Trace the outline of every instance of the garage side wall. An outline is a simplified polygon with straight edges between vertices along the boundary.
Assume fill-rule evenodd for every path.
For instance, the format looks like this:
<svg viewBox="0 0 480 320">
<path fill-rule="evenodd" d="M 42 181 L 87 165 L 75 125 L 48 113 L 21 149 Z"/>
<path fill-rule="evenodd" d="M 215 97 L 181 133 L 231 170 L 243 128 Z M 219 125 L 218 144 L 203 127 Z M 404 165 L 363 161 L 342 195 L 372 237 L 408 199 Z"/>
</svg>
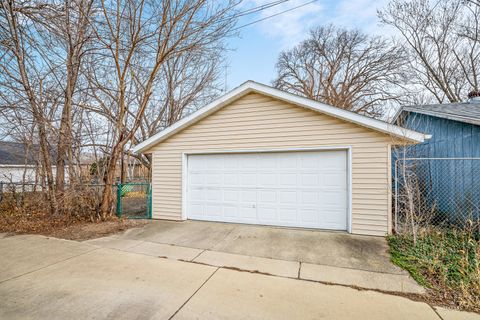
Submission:
<svg viewBox="0 0 480 320">
<path fill-rule="evenodd" d="M 388 232 L 390 223 L 389 152 L 390 137 L 369 129 L 259 94 L 250 94 L 245 96 L 154 146 L 146 152 L 153 155 L 152 182 L 152 202 L 153 218 L 176 220 L 182 219 L 182 153 L 219 151 L 226 150 L 244 150 L 293 149 L 338 146 L 350 146 L 352 151 L 352 232 L 357 234 L 384 235 Z"/>
</svg>

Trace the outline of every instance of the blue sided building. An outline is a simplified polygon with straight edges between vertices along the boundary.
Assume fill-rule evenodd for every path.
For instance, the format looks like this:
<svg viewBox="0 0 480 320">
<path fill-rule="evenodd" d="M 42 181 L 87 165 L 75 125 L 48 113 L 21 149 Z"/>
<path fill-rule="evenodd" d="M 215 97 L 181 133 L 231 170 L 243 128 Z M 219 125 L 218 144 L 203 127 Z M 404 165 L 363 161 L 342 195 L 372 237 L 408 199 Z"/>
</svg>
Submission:
<svg viewBox="0 0 480 320">
<path fill-rule="evenodd" d="M 391 176 L 395 177 L 395 163 L 397 159 L 406 158 L 422 158 L 422 160 L 410 160 L 409 164 L 413 166 L 425 195 L 428 201 L 435 201 L 435 210 L 453 221 L 459 215 L 472 217 L 479 220 L 480 213 L 480 97 L 473 95 L 468 102 L 443 104 L 406 106 L 402 107 L 393 118 L 392 123 L 410 129 L 432 135 L 431 139 L 417 145 L 405 147 L 399 146 L 392 148 L 393 172 Z"/>
</svg>

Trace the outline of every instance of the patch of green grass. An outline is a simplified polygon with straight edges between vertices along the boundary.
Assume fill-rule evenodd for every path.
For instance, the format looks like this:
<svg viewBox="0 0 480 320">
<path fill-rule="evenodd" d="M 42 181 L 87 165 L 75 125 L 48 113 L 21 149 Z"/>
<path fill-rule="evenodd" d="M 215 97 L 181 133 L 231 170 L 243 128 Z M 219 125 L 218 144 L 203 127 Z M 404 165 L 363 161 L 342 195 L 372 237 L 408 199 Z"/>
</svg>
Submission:
<svg viewBox="0 0 480 320">
<path fill-rule="evenodd" d="M 433 230 L 420 234 L 415 245 L 412 236 L 404 235 L 393 235 L 388 238 L 392 262 L 409 272 L 414 279 L 420 284 L 431 289 L 437 295 L 450 300 L 459 306 L 479 311 L 480 305 L 480 243 L 479 234 L 467 232 L 450 230 Z"/>
</svg>

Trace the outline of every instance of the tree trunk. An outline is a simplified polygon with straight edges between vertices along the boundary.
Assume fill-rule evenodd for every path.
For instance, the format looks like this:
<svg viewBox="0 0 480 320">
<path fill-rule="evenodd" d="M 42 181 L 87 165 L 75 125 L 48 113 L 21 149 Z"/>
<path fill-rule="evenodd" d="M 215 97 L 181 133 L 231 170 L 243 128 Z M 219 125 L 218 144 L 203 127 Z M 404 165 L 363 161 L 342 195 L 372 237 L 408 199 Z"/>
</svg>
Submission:
<svg viewBox="0 0 480 320">
<path fill-rule="evenodd" d="M 119 156 L 120 150 L 122 150 L 124 144 L 123 142 L 117 145 L 112 149 L 112 153 L 110 158 L 108 162 L 107 171 L 105 175 L 105 186 L 103 191 L 102 196 L 100 207 L 101 218 L 104 220 L 111 214 L 112 189 L 112 187 L 114 185 L 115 179 L 116 167 Z"/>
<path fill-rule="evenodd" d="M 59 194 L 63 194 L 65 187 L 65 164 L 67 159 L 72 160 L 69 156 L 71 151 L 72 143 L 71 135 L 72 129 L 71 125 L 72 121 L 73 95 L 78 75 L 78 68 L 74 65 L 78 63 L 72 48 L 69 44 L 69 50 L 67 60 L 67 81 L 65 91 L 65 101 L 62 113 L 60 127 L 60 131 L 57 148 L 57 160 L 56 187 Z M 70 169 L 73 163 L 69 163 Z M 69 177 L 70 181 L 73 177 Z"/>
<path fill-rule="evenodd" d="M 56 182 L 57 194 L 61 197 L 63 193 L 65 188 L 65 163 L 67 156 L 67 149 L 69 144 L 67 136 L 69 131 L 69 127 L 68 122 L 70 117 L 68 107 L 66 102 L 62 112 L 61 122 L 59 132 L 58 143 L 57 148 L 56 171 Z"/>
<path fill-rule="evenodd" d="M 54 181 L 50 151 L 48 147 L 48 142 L 44 124 L 42 120 L 39 126 L 39 133 L 40 147 L 45 171 L 47 180 L 48 192 L 49 199 L 50 205 L 50 212 L 55 215 L 58 211 L 57 196 L 56 198 Z"/>
</svg>

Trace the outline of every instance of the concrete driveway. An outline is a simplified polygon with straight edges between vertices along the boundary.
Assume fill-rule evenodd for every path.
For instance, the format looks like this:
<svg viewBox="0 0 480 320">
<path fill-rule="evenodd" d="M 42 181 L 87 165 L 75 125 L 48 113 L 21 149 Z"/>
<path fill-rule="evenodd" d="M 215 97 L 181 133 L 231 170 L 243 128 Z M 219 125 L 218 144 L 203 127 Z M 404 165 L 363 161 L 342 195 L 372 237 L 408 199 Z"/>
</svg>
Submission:
<svg viewBox="0 0 480 320">
<path fill-rule="evenodd" d="M 178 246 L 274 259 L 285 260 L 370 271 L 399 274 L 405 273 L 401 269 L 391 263 L 388 251 L 388 246 L 384 238 L 378 237 L 353 235 L 342 232 L 332 232 L 324 231 L 239 224 L 196 221 L 188 220 L 183 222 L 163 221 L 155 220 L 143 228 L 131 229 L 123 234 L 115 236 L 114 238 L 144 241 L 167 244 Z"/>
<path fill-rule="evenodd" d="M 346 285 L 363 288 L 386 291 L 421 294 L 425 290 L 415 282 L 407 273 L 390 262 L 386 240 L 380 237 L 360 236 L 337 232 L 222 223 L 194 221 L 177 222 L 161 221 L 153 221 L 144 227 L 130 230 L 125 233 L 91 241 L 89 243 L 105 247 L 169 258 L 195 262 L 218 267 L 225 267 L 272 275 Z"/>
<path fill-rule="evenodd" d="M 0 235 L 0 319 L 194 319 L 420 319 L 455 319 L 476 319 L 477 315 L 433 308 L 427 304 L 378 292 L 324 284 L 287 277 L 240 271 L 168 258 L 160 258 L 151 254 L 156 250 L 185 257 L 194 253 L 187 248 L 148 242 L 137 243 L 134 247 L 149 254 L 129 252 L 123 249 L 115 249 L 86 243 L 82 243 L 39 236 L 11 236 Z M 127 247 L 137 240 L 117 239 L 116 245 Z M 115 242 L 111 239 L 101 242 L 113 246 Z"/>
</svg>

